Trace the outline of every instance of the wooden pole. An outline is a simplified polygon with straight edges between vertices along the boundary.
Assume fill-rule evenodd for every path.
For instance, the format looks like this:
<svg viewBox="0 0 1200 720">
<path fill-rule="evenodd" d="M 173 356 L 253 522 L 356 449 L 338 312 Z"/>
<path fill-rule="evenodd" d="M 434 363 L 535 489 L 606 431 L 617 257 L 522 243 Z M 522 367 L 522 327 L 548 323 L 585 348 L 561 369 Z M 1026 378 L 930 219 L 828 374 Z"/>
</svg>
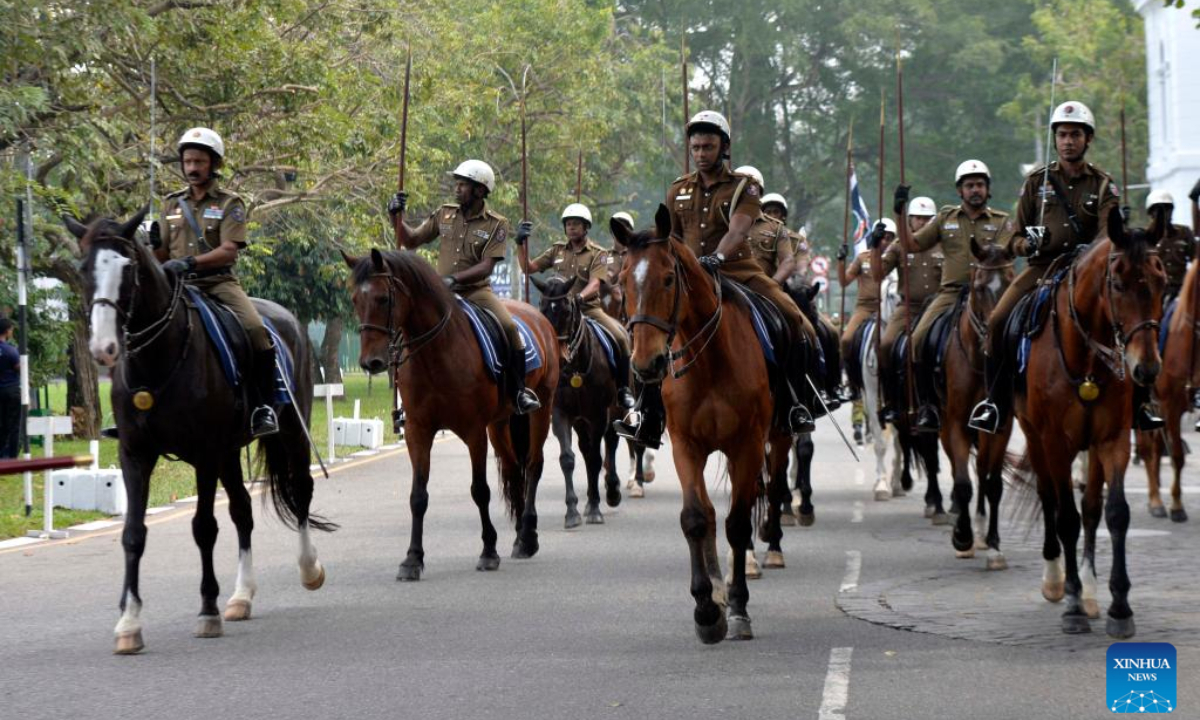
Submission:
<svg viewBox="0 0 1200 720">
<path fill-rule="evenodd" d="M 846 179 L 845 183 L 846 189 L 844 211 L 843 241 L 842 248 L 848 255 L 849 224 L 851 197 L 851 179 L 853 171 L 852 158 L 853 124 L 853 118 L 851 118 L 846 149 Z M 846 321 L 845 319 L 846 291 L 845 285 L 840 282 L 841 290 L 839 321 L 839 330 L 844 330 Z M 843 273 L 839 267 L 839 281 Z"/>
<path fill-rule="evenodd" d="M 398 164 L 397 191 L 404 192 L 405 182 L 406 150 L 407 140 L 407 126 L 410 91 L 410 82 L 412 59 L 411 44 L 407 50 L 402 105 L 400 152 Z M 400 225 L 403 221 L 403 213 L 398 213 L 393 217 L 395 238 L 398 249 L 401 245 Z"/>
<path fill-rule="evenodd" d="M 895 242 L 901 242 L 900 253 L 903 269 L 903 288 L 905 311 L 905 335 L 908 340 L 905 356 L 905 381 L 906 413 L 913 413 L 916 409 L 914 374 L 915 355 L 912 340 L 912 311 L 910 278 L 912 266 L 908 261 L 909 254 L 905 245 L 900 239 L 909 235 L 907 204 L 897 218 L 897 235 Z M 900 184 L 906 185 L 903 87 L 903 73 L 899 47 L 896 55 L 899 172 Z"/>
<path fill-rule="evenodd" d="M 686 124 L 690 120 L 688 74 L 686 55 L 686 33 L 681 38 L 682 93 L 684 121 L 685 125 L 683 161 L 683 174 L 686 175 L 690 172 L 690 149 L 686 131 Z"/>
<path fill-rule="evenodd" d="M 880 119 L 879 130 L 879 156 L 878 199 L 878 223 L 882 221 L 886 214 L 884 203 L 885 147 L 885 92 L 881 87 Z M 882 310 L 884 299 L 880 293 L 879 307 L 877 315 L 874 341 L 877 372 L 877 403 L 882 407 L 883 395 L 883 380 L 882 373 L 878 372 L 881 350 L 881 338 L 884 331 L 884 325 Z M 881 255 L 878 249 L 872 253 L 873 258 Z M 882 277 L 879 284 L 882 285 Z"/>
<path fill-rule="evenodd" d="M 575 195 L 577 203 L 581 203 L 582 189 L 583 152 L 581 148 L 578 153 L 577 168 L 577 178 Z"/>
<path fill-rule="evenodd" d="M 526 112 L 524 86 L 520 102 L 521 128 L 521 189 L 520 196 L 522 208 L 522 221 L 528 221 L 528 177 Z M 523 273 L 523 285 L 524 293 L 522 299 L 526 302 L 530 302 L 528 273 Z M 528 265 L 528 239 L 520 248 L 523 259 L 522 269 Z"/>
</svg>

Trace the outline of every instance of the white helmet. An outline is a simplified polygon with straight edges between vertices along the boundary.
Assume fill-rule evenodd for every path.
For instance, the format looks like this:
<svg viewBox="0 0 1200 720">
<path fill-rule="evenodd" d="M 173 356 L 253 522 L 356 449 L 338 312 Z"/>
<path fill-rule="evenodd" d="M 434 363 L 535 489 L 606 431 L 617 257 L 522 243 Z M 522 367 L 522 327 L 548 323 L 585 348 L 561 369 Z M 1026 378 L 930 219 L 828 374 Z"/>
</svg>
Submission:
<svg viewBox="0 0 1200 720">
<path fill-rule="evenodd" d="M 986 164 L 978 160 L 971 159 L 961 163 L 956 170 L 955 177 L 956 186 L 965 176 L 972 175 L 982 175 L 986 177 L 989 183 L 991 182 L 990 172 Z"/>
<path fill-rule="evenodd" d="M 627 224 L 630 229 L 634 229 L 635 225 L 633 218 L 628 212 L 620 211 L 613 214 L 611 218 L 613 220 L 618 220 Z"/>
<path fill-rule="evenodd" d="M 898 231 L 896 223 L 890 218 L 885 217 L 881 221 L 884 227 L 885 232 L 889 232 L 896 236 Z"/>
<path fill-rule="evenodd" d="M 493 191 L 495 186 L 495 177 L 493 169 L 485 162 L 471 159 L 461 162 L 450 174 L 458 178 L 470 180 L 485 186 L 489 192 Z"/>
<path fill-rule="evenodd" d="M 920 196 L 910 200 L 907 212 L 908 216 L 933 216 L 937 214 L 936 206 L 934 202 L 931 198 L 924 196 Z"/>
<path fill-rule="evenodd" d="M 1146 209 L 1148 210 L 1155 205 L 1161 204 L 1174 206 L 1174 202 L 1173 197 L 1169 191 L 1160 189 L 1150 192 L 1146 200 Z"/>
<path fill-rule="evenodd" d="M 1090 132 L 1095 133 L 1094 116 L 1088 107 L 1079 101 L 1068 101 L 1059 105 L 1053 112 L 1050 123 L 1052 129 L 1059 123 L 1072 123 L 1084 125 Z"/>
<path fill-rule="evenodd" d="M 786 199 L 781 195 L 777 193 L 770 193 L 762 196 L 761 203 L 762 207 L 765 207 L 770 204 L 780 204 L 786 213 L 789 209 Z"/>
<path fill-rule="evenodd" d="M 590 211 L 585 205 L 578 203 L 572 203 L 565 208 L 561 216 L 561 220 L 564 224 L 566 220 L 574 218 L 585 221 L 590 227 L 593 223 Z"/>
<path fill-rule="evenodd" d="M 728 140 L 731 136 L 730 126 L 726 118 L 718 112 L 705 110 L 695 114 L 688 122 L 686 128 L 686 135 L 689 136 L 696 130 L 708 127 L 714 128 L 723 135 Z"/>
<path fill-rule="evenodd" d="M 218 158 L 224 158 L 225 152 L 223 140 L 217 132 L 205 127 L 196 127 L 189 130 L 182 135 L 177 144 L 177 150 L 182 154 L 183 149 L 188 146 L 202 147 L 210 150 L 216 154 Z"/>
<path fill-rule="evenodd" d="M 736 168 L 734 171 L 735 173 L 745 175 L 756 182 L 760 188 L 764 187 L 764 179 L 760 171 L 752 166 L 747 165 Z"/>
</svg>

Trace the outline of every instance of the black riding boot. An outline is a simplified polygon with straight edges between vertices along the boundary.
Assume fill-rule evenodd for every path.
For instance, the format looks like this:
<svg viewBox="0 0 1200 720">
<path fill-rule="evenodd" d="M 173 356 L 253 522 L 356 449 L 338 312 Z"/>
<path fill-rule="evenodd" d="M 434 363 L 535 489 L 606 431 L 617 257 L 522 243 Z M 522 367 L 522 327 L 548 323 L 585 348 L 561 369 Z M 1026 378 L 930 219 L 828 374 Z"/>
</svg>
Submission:
<svg viewBox="0 0 1200 720">
<path fill-rule="evenodd" d="M 509 369 L 510 380 L 514 396 L 515 414 L 524 415 L 541 408 L 541 403 L 536 394 L 525 386 L 526 368 L 526 361 L 525 350 L 520 347 L 510 348 Z"/>
<path fill-rule="evenodd" d="M 257 405 L 251 414 L 250 423 L 251 437 L 258 438 L 274 434 L 279 431 L 277 415 L 274 407 L 277 390 L 275 350 L 272 348 L 255 353 L 253 364 L 255 379 L 253 396 L 257 398 Z"/>
<path fill-rule="evenodd" d="M 665 408 L 662 401 L 660 384 L 642 384 L 635 381 L 635 386 L 638 390 L 638 397 L 634 407 L 624 419 L 614 421 L 613 426 L 618 435 L 648 448 L 657 449 L 661 446 L 661 438 L 665 428 Z"/>
<path fill-rule="evenodd" d="M 1150 431 L 1157 430 L 1165 426 L 1165 421 L 1159 414 L 1151 396 L 1151 388 L 1135 383 L 1133 387 L 1133 429 L 1141 431 Z"/>
<path fill-rule="evenodd" d="M 791 433 L 796 434 L 813 432 L 815 428 L 814 415 L 802 398 L 811 398 L 812 393 L 807 374 L 807 369 L 805 361 L 808 344 L 803 344 L 792 347 L 787 360 L 787 381 L 792 403 L 788 415 L 788 428 Z"/>
<path fill-rule="evenodd" d="M 919 406 L 915 426 L 917 432 L 935 433 L 940 430 L 940 418 L 934 398 L 937 394 L 933 384 L 933 371 L 921 363 L 913 363 L 915 390 Z"/>
<path fill-rule="evenodd" d="M 615 350 L 616 367 L 615 371 L 616 375 L 615 380 L 617 388 L 617 401 L 619 406 L 627 410 L 632 409 L 635 405 L 636 401 L 629 388 L 630 372 L 630 357 L 618 347 Z"/>
</svg>

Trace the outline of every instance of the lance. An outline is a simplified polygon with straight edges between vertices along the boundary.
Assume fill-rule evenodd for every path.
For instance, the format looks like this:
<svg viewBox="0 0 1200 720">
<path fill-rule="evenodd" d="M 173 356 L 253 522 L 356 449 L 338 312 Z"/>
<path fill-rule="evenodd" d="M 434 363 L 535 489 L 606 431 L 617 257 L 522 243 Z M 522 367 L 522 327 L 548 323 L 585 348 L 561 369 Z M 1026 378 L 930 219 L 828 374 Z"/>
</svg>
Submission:
<svg viewBox="0 0 1200 720">
<path fill-rule="evenodd" d="M 885 92 L 881 87 L 880 119 L 879 130 L 879 156 L 878 201 L 879 223 L 884 218 L 886 211 L 884 207 L 885 142 Z M 884 324 L 882 311 L 884 300 L 881 292 L 878 306 L 874 341 L 877 373 L 877 404 L 883 397 L 882 389 L 883 381 L 882 373 L 878 372 L 881 360 L 881 338 L 884 328 Z M 872 259 L 881 254 L 877 249 L 872 254 Z M 880 283 L 880 291 L 882 288 L 882 277 Z M 872 276 L 876 272 L 873 267 Z"/>
<path fill-rule="evenodd" d="M 575 194 L 576 200 L 577 203 L 581 203 L 582 187 L 582 181 L 583 159 L 582 149 L 580 149 L 578 153 L 577 168 L 577 178 Z"/>
<path fill-rule="evenodd" d="M 79 455 L 81 456 L 56 457 L 29 459 L 10 459 L 0 460 L 0 476 L 21 474 L 28 472 L 36 472 L 92 465 L 93 459 L 91 455 Z"/>
<path fill-rule="evenodd" d="M 851 202 L 851 179 L 853 171 L 852 156 L 853 118 L 851 118 L 846 149 L 846 190 L 844 210 L 843 241 L 842 250 L 848 252 L 850 206 Z M 845 330 L 846 288 L 845 283 L 840 282 L 841 290 L 839 321 L 839 330 Z M 844 271 L 839 267 L 839 280 L 843 279 Z M 842 261 L 843 267 L 845 261 Z"/>
<path fill-rule="evenodd" d="M 1124 202 L 1122 209 L 1122 216 L 1126 224 L 1131 220 L 1128 192 L 1127 155 L 1126 136 L 1126 119 L 1124 101 L 1120 113 L 1121 149 L 1121 163 L 1122 171 L 1121 186 Z"/>
<path fill-rule="evenodd" d="M 689 100 L 688 75 L 686 55 L 686 33 L 681 39 L 681 57 L 683 111 L 685 127 L 683 161 L 683 174 L 686 175 L 690 172 L 690 159 L 688 143 L 686 131 L 686 124 L 690 121 Z"/>
<path fill-rule="evenodd" d="M 523 86 L 520 103 L 521 125 L 521 188 L 522 222 L 526 221 L 528 217 L 528 191 L 527 144 L 525 94 Z M 521 246 L 520 250 L 523 260 L 522 268 L 528 265 L 528 238 Z M 524 287 L 524 293 L 523 298 L 525 302 L 529 302 L 529 273 L 523 273 Z"/>
<path fill-rule="evenodd" d="M 905 270 L 903 274 L 903 288 L 905 311 L 905 335 L 908 340 L 905 356 L 905 388 L 908 412 L 915 410 L 915 388 L 913 383 L 914 351 L 912 340 L 910 280 L 911 266 L 907 261 L 908 257 L 907 247 L 901 241 L 900 254 Z M 902 63 L 898 47 L 896 55 L 898 122 L 899 181 L 901 185 L 906 185 L 905 164 L 905 147 Z M 897 219 L 898 241 L 909 236 L 907 205 L 905 206 Z"/>
<path fill-rule="evenodd" d="M 411 45 L 409 45 L 407 51 L 402 106 L 400 152 L 398 166 L 397 192 L 404 192 L 405 177 L 407 134 L 407 124 L 410 93 L 410 81 L 412 60 Z M 394 218 L 394 229 L 397 248 L 401 247 L 400 225 L 403 213 L 397 213 Z"/>
</svg>

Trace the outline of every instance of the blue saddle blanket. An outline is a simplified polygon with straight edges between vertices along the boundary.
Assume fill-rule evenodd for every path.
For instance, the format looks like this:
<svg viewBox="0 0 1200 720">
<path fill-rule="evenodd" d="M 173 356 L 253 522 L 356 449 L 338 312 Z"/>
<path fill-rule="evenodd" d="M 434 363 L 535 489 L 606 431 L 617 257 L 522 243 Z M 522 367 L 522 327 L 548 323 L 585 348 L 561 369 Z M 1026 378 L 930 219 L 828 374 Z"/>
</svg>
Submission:
<svg viewBox="0 0 1200 720">
<path fill-rule="evenodd" d="M 1158 345 L 1160 354 L 1164 353 L 1169 331 L 1170 324 L 1174 314 L 1178 307 L 1178 297 L 1172 299 L 1164 311 L 1163 318 L 1160 325 Z"/>
<path fill-rule="evenodd" d="M 494 381 L 499 381 L 502 375 L 503 363 L 496 343 L 488 329 L 495 320 L 485 320 L 479 308 L 460 297 L 456 297 L 460 307 L 468 318 L 480 347 L 484 362 Z M 542 367 L 542 357 L 532 331 L 520 318 L 514 316 L 513 319 L 522 338 L 525 348 L 526 374 Z"/>
<path fill-rule="evenodd" d="M 1017 350 L 1017 374 L 1022 375 L 1026 372 L 1031 352 L 1032 340 L 1039 334 L 1042 327 L 1042 319 L 1048 305 L 1054 297 L 1055 290 L 1070 270 L 1071 265 L 1067 264 L 1060 268 L 1048 282 L 1044 281 L 1036 288 L 1034 297 L 1024 305 L 1029 309 L 1020 319 L 1021 323 L 1021 332 L 1019 344 Z M 1019 304 L 1015 311 L 1021 312 L 1023 307 Z"/>
<path fill-rule="evenodd" d="M 614 341 L 609 334 L 600 323 L 590 318 L 585 318 L 588 325 L 597 338 L 604 350 L 606 358 L 612 371 L 615 373 L 617 368 L 616 361 L 616 351 L 614 345 Z"/>
<path fill-rule="evenodd" d="M 774 347 L 765 321 L 756 304 L 747 293 L 740 286 L 732 285 L 741 293 L 750 311 L 751 321 L 766 361 L 773 365 L 777 364 Z"/>
<path fill-rule="evenodd" d="M 212 301 L 199 290 L 191 286 L 185 286 L 190 299 L 197 311 L 203 326 L 217 354 L 224 373 L 231 387 L 239 388 L 243 378 L 235 345 L 218 317 Z M 294 387 L 294 364 L 293 359 L 286 345 L 269 319 L 263 317 L 264 324 L 276 350 L 276 404 L 290 404 L 289 387 Z M 223 308 L 221 312 L 233 314 Z"/>
</svg>

